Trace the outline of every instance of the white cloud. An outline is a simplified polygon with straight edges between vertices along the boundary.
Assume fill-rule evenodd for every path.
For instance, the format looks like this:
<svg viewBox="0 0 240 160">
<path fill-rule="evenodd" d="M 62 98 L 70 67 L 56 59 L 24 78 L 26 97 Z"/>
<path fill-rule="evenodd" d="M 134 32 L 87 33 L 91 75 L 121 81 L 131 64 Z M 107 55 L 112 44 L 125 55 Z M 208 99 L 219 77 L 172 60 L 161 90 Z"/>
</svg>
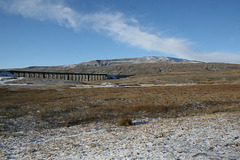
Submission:
<svg viewBox="0 0 240 160">
<path fill-rule="evenodd" d="M 128 25 L 128 19 L 124 18 L 125 17 L 121 14 L 119 13 L 114 15 L 98 14 L 95 15 L 91 18 L 94 18 L 94 24 L 95 22 L 94 28 L 97 30 L 105 31 L 108 35 L 112 37 L 116 40 L 126 43 L 133 46 L 139 47 L 143 49 L 145 49 L 149 51 L 157 51 L 170 54 L 181 55 L 182 52 L 190 52 L 188 45 L 190 44 L 187 40 L 175 38 L 166 38 L 155 35 L 142 30 L 141 27 L 132 25 Z M 99 19 L 100 21 L 97 20 Z"/>
<path fill-rule="evenodd" d="M 79 27 L 79 22 L 78 20 L 81 15 L 77 12 L 68 7 L 65 7 L 62 1 L 46 0 L 10 0 L 6 1 L 2 0 L 0 3 L 2 7 L 2 8 L 11 13 L 15 14 L 19 14 L 23 16 L 24 17 L 32 18 L 44 21 L 44 20 L 48 20 L 55 21 L 61 26 L 70 27 L 74 29 L 78 29 Z"/>
<path fill-rule="evenodd" d="M 192 59 L 200 60 L 206 62 L 220 62 L 231 63 L 235 63 L 240 64 L 240 54 L 229 53 L 225 52 L 213 52 L 209 53 L 194 53 L 190 56 L 194 57 Z"/>
<path fill-rule="evenodd" d="M 167 55 L 169 54 L 174 55 L 178 57 L 189 59 L 193 59 L 202 61 L 223 62 L 240 63 L 240 55 L 234 54 L 216 52 L 212 53 L 198 53 L 194 52 L 191 48 L 192 43 L 185 39 L 169 37 L 164 37 L 160 35 L 156 35 L 149 32 L 145 30 L 141 27 L 136 19 L 132 18 L 127 18 L 124 14 L 119 12 L 111 13 L 101 13 L 101 12 L 90 14 L 83 14 L 74 10 L 66 5 L 63 0 L 10 0 L 6 1 L 4 0 L 0 0 L 0 7 L 10 13 L 23 15 L 21 16 L 25 17 L 32 18 L 44 21 L 46 20 L 51 21 L 57 22 L 59 25 L 74 29 L 75 31 L 79 31 L 80 29 L 84 27 L 92 29 L 98 32 L 106 34 L 115 40 L 125 43 L 132 46 L 137 47 L 144 49 L 148 51 L 155 51 L 163 53 Z"/>
</svg>

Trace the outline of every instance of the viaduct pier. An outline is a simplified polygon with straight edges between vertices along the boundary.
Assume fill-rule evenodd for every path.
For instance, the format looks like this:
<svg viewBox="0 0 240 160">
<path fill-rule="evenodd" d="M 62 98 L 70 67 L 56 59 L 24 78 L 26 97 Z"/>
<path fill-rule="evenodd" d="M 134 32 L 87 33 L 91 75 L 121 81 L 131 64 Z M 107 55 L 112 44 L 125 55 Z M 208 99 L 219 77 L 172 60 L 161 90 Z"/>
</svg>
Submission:
<svg viewBox="0 0 240 160">
<path fill-rule="evenodd" d="M 54 79 L 63 80 L 80 81 L 94 81 L 103 80 L 107 78 L 107 74 L 96 74 L 78 73 L 70 73 L 52 72 L 47 72 L 29 71 L 24 71 L 12 70 L 7 71 L 11 73 L 15 76 L 18 77 L 36 78 Z"/>
</svg>

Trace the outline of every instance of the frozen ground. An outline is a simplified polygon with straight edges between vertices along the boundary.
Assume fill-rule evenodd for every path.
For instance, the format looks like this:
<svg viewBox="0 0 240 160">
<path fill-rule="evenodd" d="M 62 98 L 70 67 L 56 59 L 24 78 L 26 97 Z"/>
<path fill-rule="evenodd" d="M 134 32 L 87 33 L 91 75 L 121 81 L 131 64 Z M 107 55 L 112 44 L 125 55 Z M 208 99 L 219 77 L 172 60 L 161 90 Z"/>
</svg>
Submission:
<svg viewBox="0 0 240 160">
<path fill-rule="evenodd" d="M 89 85 L 91 84 L 85 85 L 87 84 L 76 85 L 73 87 L 71 87 L 72 89 L 77 88 L 75 89 L 80 88 L 102 88 L 109 87 L 107 88 L 114 87 L 150 87 L 165 86 L 183 86 L 194 85 L 198 85 L 195 83 L 191 83 L 175 84 L 141 84 L 133 85 L 121 84 L 117 85 L 113 83 L 105 83 L 107 82 L 97 85 Z"/>
<path fill-rule="evenodd" d="M 42 130 L 34 129 L 27 131 L 8 133 L 1 135 L 1 144 L 0 159 L 94 159 L 180 159 L 240 159 L 240 117 L 239 113 L 215 113 L 217 114 L 167 119 L 155 118 L 157 119 L 142 119 L 134 120 L 136 125 L 128 127 L 117 127 L 113 125 L 101 123 L 53 129 L 46 129 Z M 32 122 L 30 117 L 29 121 Z M 23 127 L 29 127 L 27 125 Z"/>
<path fill-rule="evenodd" d="M 15 84 L 8 83 L 11 82 L 18 80 L 21 80 L 25 77 L 20 77 L 16 78 L 12 77 L 0 77 L 0 85 L 17 85 Z M 28 85 L 26 84 L 17 84 L 20 85 Z"/>
<path fill-rule="evenodd" d="M 86 84 L 82 82 L 69 81 L 67 80 L 63 80 L 47 79 L 33 78 L 19 77 L 15 78 L 7 77 L 0 77 L 0 85 L 12 85 L 19 86 L 37 86 L 50 85 L 54 86 L 55 85 L 75 85 Z"/>
</svg>

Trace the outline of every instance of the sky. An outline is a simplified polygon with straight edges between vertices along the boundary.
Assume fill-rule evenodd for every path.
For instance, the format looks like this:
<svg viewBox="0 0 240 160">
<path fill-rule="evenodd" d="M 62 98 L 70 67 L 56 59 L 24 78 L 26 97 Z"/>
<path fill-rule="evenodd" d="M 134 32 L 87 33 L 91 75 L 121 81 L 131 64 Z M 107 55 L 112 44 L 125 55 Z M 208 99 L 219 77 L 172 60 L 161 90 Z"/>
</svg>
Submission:
<svg viewBox="0 0 240 160">
<path fill-rule="evenodd" d="M 52 66 L 59 65 L 76 64 L 93 60 L 125 58 L 141 57 L 146 56 L 160 56 L 180 58 L 209 62 L 240 63 L 240 0 L 0 0 L 0 68 L 18 68 L 32 66 Z"/>
</svg>

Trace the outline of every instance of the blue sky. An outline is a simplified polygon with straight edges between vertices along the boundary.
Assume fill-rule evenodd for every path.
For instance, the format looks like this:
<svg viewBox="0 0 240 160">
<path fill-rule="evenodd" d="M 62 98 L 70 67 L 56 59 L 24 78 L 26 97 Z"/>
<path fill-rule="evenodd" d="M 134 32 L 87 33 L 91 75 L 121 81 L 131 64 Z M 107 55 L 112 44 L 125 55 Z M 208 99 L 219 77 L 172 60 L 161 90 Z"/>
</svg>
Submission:
<svg viewBox="0 0 240 160">
<path fill-rule="evenodd" d="M 107 59 L 124 58 L 148 56 L 167 56 L 211 62 L 240 63 L 240 0 L 0 0 L 0 68 L 10 68 L 35 66 L 75 64 L 97 59 Z"/>
</svg>

